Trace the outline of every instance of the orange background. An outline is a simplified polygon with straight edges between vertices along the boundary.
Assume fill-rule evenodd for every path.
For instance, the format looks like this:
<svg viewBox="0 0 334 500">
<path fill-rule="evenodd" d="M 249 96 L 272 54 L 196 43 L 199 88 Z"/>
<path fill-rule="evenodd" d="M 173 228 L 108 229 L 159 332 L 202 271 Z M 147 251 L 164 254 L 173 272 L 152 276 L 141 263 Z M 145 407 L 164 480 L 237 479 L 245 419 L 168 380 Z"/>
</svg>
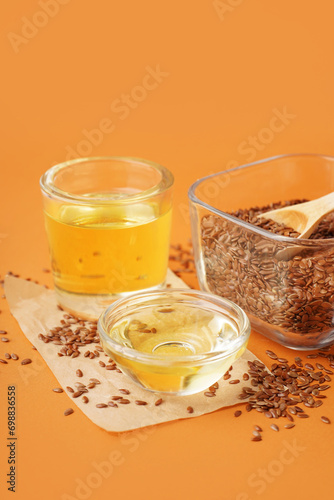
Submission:
<svg viewBox="0 0 334 500">
<path fill-rule="evenodd" d="M 187 212 L 187 189 L 194 180 L 206 174 L 276 154 L 298 152 L 334 154 L 333 50 L 334 44 L 333 20 L 334 8 L 331 0 L 318 3 L 304 0 L 224 0 L 217 2 L 200 0 L 138 1 L 23 0 L 7 3 L 1 18 L 1 98 L 0 271 L 2 279 L 8 270 L 50 285 L 52 278 L 41 271 L 49 262 L 38 182 L 40 176 L 48 167 L 72 154 L 137 156 L 160 162 L 175 174 L 175 204 L 172 241 L 185 243 L 191 234 Z M 260 498 L 280 499 L 282 494 L 306 499 L 330 497 L 333 457 L 333 427 L 320 423 L 322 413 L 334 419 L 332 391 L 328 391 L 325 407 L 309 411 L 312 418 L 299 421 L 294 430 L 269 431 L 270 421 L 253 412 L 234 419 L 232 407 L 202 417 L 169 423 L 123 436 L 109 434 L 94 426 L 79 410 L 65 419 L 62 411 L 71 405 L 68 396 L 51 392 L 57 383 L 51 372 L 43 365 L 9 314 L 5 299 L 0 299 L 0 327 L 9 331 L 10 344 L 0 344 L 0 358 L 8 350 L 33 359 L 32 374 L 27 384 L 20 378 L 14 361 L 0 367 L 0 498 L 12 498 L 3 483 L 7 465 L 5 406 L 7 385 L 16 384 L 17 390 L 17 499 L 116 498 L 242 500 Z M 122 453 L 121 463 L 94 489 L 76 492 L 77 485 L 95 472 L 93 463 L 105 462 L 114 449 Z M 291 360 L 295 354 L 253 333 L 249 347 L 263 360 L 266 347 Z M 288 115 L 284 127 L 270 132 L 275 109 Z M 249 441 L 254 423 L 265 429 L 263 443 Z M 282 463 L 282 450 L 297 443 L 298 448 L 290 463 Z M 155 80 L 146 76 L 151 67 L 164 73 Z M 131 97 L 120 111 L 119 106 L 127 94 Z"/>
</svg>

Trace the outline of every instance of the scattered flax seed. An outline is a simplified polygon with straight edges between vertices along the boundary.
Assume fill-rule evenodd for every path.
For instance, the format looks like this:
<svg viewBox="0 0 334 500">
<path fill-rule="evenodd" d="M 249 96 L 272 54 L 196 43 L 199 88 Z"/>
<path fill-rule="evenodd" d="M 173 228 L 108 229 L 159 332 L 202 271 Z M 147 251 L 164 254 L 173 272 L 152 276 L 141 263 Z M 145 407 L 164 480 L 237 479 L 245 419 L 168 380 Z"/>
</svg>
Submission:
<svg viewBox="0 0 334 500">
<path fill-rule="evenodd" d="M 294 423 L 292 423 L 288 424 L 284 425 L 284 426 L 286 429 L 290 429 L 296 426 L 295 425 Z"/>
<path fill-rule="evenodd" d="M 6 333 L 8 332 L 4 330 L 0 330 L 0 335 L 8 334 Z"/>
<path fill-rule="evenodd" d="M 112 398 L 111 399 L 115 401 L 117 401 L 123 399 L 123 397 L 121 396 L 112 396 Z"/>
<path fill-rule="evenodd" d="M 128 399 L 122 399 L 118 401 L 120 404 L 129 404 L 130 402 L 130 400 Z"/>
<path fill-rule="evenodd" d="M 89 400 L 87 396 L 83 396 L 82 398 L 82 402 L 86 404 L 90 401 Z"/>
<path fill-rule="evenodd" d="M 96 384 L 92 382 L 88 384 L 87 387 L 89 389 L 93 389 L 96 385 Z"/>
<path fill-rule="evenodd" d="M 260 435 L 256 435 L 258 436 L 253 436 L 251 439 L 251 441 L 262 441 L 262 436 Z"/>
<path fill-rule="evenodd" d="M 136 399 L 135 404 L 141 406 L 147 405 L 147 402 L 146 401 L 137 400 Z"/>
<path fill-rule="evenodd" d="M 278 432 L 279 432 L 279 427 L 275 424 L 271 424 L 270 428 L 275 431 Z"/>
<path fill-rule="evenodd" d="M 106 365 L 103 361 L 99 361 L 99 365 L 102 367 L 105 367 Z"/>
<path fill-rule="evenodd" d="M 5 360 L 0 358 L 0 363 L 4 364 L 8 364 L 9 363 Z"/>
<path fill-rule="evenodd" d="M 263 430 L 260 426 L 256 425 L 255 424 L 254 429 L 259 432 L 263 432 Z"/>
<path fill-rule="evenodd" d="M 64 392 L 62 388 L 53 388 L 52 391 L 56 393 L 63 393 Z"/>
<path fill-rule="evenodd" d="M 266 350 L 266 354 L 272 359 L 277 360 L 278 358 L 278 356 L 274 352 L 270 350 Z"/>
<path fill-rule="evenodd" d="M 25 358 L 27 359 L 23 359 L 21 362 L 21 365 L 26 365 L 32 363 L 32 360 L 29 358 Z"/>
<path fill-rule="evenodd" d="M 203 393 L 205 394 L 204 395 L 207 397 L 214 397 L 217 395 L 213 392 L 207 391 Z"/>
<path fill-rule="evenodd" d="M 68 409 L 64 411 L 64 415 L 67 416 L 72 415 L 70 414 L 74 413 L 74 410 L 72 408 L 68 408 Z"/>
<path fill-rule="evenodd" d="M 126 389 L 119 389 L 119 392 L 123 394 L 129 395 L 130 393 L 130 391 Z"/>
<path fill-rule="evenodd" d="M 157 331 L 157 329 L 156 328 L 152 328 L 151 331 L 151 333 L 156 333 Z"/>
<path fill-rule="evenodd" d="M 243 376 L 243 380 L 245 381 L 249 380 L 250 377 L 249 377 L 248 373 L 244 373 Z"/>
<path fill-rule="evenodd" d="M 100 404 L 96 404 L 96 408 L 107 408 L 108 406 L 108 404 L 102 403 L 98 403 Z"/>
<path fill-rule="evenodd" d="M 329 418 L 325 416 L 321 416 L 321 421 L 326 424 L 330 424 L 331 422 Z"/>
<path fill-rule="evenodd" d="M 225 373 L 223 377 L 224 380 L 227 380 L 232 377 L 231 376 L 229 373 Z"/>
<path fill-rule="evenodd" d="M 236 384 L 240 383 L 240 380 L 238 379 L 233 379 L 235 380 L 231 380 L 230 379 L 229 384 Z"/>
<path fill-rule="evenodd" d="M 155 401 L 155 406 L 160 406 L 162 403 L 163 401 L 160 397 L 159 399 Z"/>
<path fill-rule="evenodd" d="M 242 411 L 240 410 L 238 410 L 234 412 L 234 416 L 237 417 L 239 417 L 242 413 Z"/>
<path fill-rule="evenodd" d="M 159 313 L 170 313 L 174 311 L 174 309 L 172 308 L 166 308 L 158 310 Z"/>
<path fill-rule="evenodd" d="M 76 374 L 78 377 L 82 377 L 83 375 L 82 371 L 79 369 L 77 371 L 76 369 Z"/>
<path fill-rule="evenodd" d="M 5 337 L 1 337 L 1 341 L 4 342 L 9 342 L 9 339 Z"/>
<path fill-rule="evenodd" d="M 298 411 L 297 416 L 297 417 L 302 418 L 309 418 L 309 415 L 305 413 L 299 413 Z"/>
<path fill-rule="evenodd" d="M 73 398 L 77 398 L 81 396 L 83 393 L 83 391 L 79 390 L 75 392 L 74 392 L 72 396 Z"/>
<path fill-rule="evenodd" d="M 68 392 L 73 393 L 74 393 L 74 389 L 72 387 L 68 386 L 66 388 Z"/>
<path fill-rule="evenodd" d="M 187 408 L 187 412 L 190 414 L 192 414 L 194 411 L 193 407 L 189 406 Z"/>
<path fill-rule="evenodd" d="M 9 353 L 5 353 L 4 355 L 6 359 L 11 359 L 11 355 Z"/>
<path fill-rule="evenodd" d="M 16 360 L 20 359 L 19 358 L 19 356 L 17 354 L 13 353 L 11 355 L 11 359 Z"/>
<path fill-rule="evenodd" d="M 117 402 L 116 404 L 114 401 L 109 401 L 108 404 L 108 406 L 118 408 Z"/>
</svg>

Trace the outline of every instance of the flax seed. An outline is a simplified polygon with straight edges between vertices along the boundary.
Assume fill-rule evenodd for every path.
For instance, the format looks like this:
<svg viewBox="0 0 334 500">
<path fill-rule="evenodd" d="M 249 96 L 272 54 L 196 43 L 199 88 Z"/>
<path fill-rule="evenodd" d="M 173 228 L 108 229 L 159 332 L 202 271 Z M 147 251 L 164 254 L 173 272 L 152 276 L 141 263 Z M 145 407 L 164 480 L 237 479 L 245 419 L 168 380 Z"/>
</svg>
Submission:
<svg viewBox="0 0 334 500">
<path fill-rule="evenodd" d="M 83 393 L 83 391 L 79 390 L 77 391 L 72 394 L 72 398 L 76 398 L 80 397 Z"/>
<path fill-rule="evenodd" d="M 21 362 L 21 365 L 26 365 L 32 363 L 32 360 L 29 358 L 25 358 L 27 359 L 23 359 Z"/>
<path fill-rule="evenodd" d="M 207 392 L 204 392 L 204 395 L 207 397 L 214 397 L 217 395 L 214 393 L 209 391 L 205 391 Z"/>
<path fill-rule="evenodd" d="M 67 416 L 72 415 L 70 414 L 74 413 L 74 410 L 72 408 L 68 408 L 68 409 L 64 411 L 64 415 Z"/>
</svg>

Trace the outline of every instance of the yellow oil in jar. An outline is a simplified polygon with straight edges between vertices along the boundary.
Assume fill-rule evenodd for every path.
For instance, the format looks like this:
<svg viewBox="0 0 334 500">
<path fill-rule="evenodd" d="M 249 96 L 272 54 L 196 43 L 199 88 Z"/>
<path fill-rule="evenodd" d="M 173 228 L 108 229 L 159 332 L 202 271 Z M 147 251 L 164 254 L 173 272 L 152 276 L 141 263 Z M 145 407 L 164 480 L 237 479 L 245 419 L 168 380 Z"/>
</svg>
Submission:
<svg viewBox="0 0 334 500">
<path fill-rule="evenodd" d="M 136 205 L 126 206 L 70 205 L 52 206 L 45 212 L 45 216 L 55 284 L 58 289 L 79 294 L 117 294 L 139 290 L 157 286 L 164 282 L 167 270 L 171 219 L 171 210 L 160 216 L 154 204 L 138 203 Z"/>
</svg>

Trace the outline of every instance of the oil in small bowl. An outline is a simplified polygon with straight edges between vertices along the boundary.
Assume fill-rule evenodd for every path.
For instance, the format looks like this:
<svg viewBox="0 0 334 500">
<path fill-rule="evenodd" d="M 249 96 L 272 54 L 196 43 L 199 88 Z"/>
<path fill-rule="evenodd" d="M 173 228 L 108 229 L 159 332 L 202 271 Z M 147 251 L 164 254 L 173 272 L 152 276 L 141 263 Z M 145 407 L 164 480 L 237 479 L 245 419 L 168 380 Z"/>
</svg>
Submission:
<svg viewBox="0 0 334 500">
<path fill-rule="evenodd" d="M 246 317 L 239 318 L 234 313 L 234 304 L 230 303 L 223 310 L 220 299 L 204 292 L 172 290 L 168 292 L 158 292 L 141 295 L 142 299 L 135 304 L 128 304 L 124 314 L 116 314 L 121 301 L 113 307 L 114 311 L 111 315 L 116 320 L 107 322 L 106 335 L 100 335 L 104 349 L 128 375 L 143 387 L 149 390 L 177 394 L 192 394 L 205 389 L 217 381 L 229 367 L 245 350 L 249 333 L 246 326 L 244 333 L 240 329 L 240 319 L 248 321 Z M 208 295 L 210 299 L 203 300 L 203 295 Z M 101 319 L 98 329 L 101 330 Z"/>
</svg>

